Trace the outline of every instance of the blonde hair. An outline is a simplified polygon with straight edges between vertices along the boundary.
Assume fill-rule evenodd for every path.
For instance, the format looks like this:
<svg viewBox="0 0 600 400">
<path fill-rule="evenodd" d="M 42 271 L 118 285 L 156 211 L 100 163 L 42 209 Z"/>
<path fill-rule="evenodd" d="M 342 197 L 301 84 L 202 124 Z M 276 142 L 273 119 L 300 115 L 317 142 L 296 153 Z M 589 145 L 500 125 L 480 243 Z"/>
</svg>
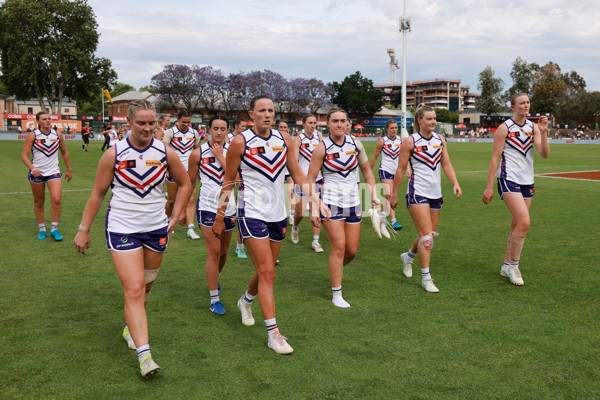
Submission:
<svg viewBox="0 0 600 400">
<path fill-rule="evenodd" d="M 137 112 L 141 110 L 150 110 L 154 111 L 156 110 L 154 105 L 147 100 L 141 99 L 143 100 L 134 100 L 130 101 L 128 111 L 128 117 L 132 120 Z"/>
<path fill-rule="evenodd" d="M 514 94 L 510 97 L 510 101 L 511 105 L 515 106 L 515 102 L 516 98 L 520 97 L 521 96 L 527 96 L 528 98 L 528 94 L 521 92 L 520 93 L 516 93 Z"/>
<path fill-rule="evenodd" d="M 338 107 L 333 107 L 335 108 L 330 109 L 327 115 L 327 121 L 329 121 L 332 114 L 336 112 L 341 112 L 345 114 L 347 119 L 348 117 L 348 113 L 344 110 L 343 109 Z"/>
<path fill-rule="evenodd" d="M 388 129 L 390 125 L 394 124 L 398 124 L 396 120 L 394 119 L 388 119 L 387 123 L 386 121 L 386 125 L 385 127 L 387 132 L 387 128 Z"/>
<path fill-rule="evenodd" d="M 426 112 L 431 112 L 429 111 L 435 112 L 434 108 L 423 103 L 422 103 L 417 106 L 417 107 L 415 111 L 415 116 L 413 120 L 414 132 L 416 133 L 420 131 L 420 125 L 418 121 L 420 119 L 424 118 L 425 111 Z"/>
</svg>

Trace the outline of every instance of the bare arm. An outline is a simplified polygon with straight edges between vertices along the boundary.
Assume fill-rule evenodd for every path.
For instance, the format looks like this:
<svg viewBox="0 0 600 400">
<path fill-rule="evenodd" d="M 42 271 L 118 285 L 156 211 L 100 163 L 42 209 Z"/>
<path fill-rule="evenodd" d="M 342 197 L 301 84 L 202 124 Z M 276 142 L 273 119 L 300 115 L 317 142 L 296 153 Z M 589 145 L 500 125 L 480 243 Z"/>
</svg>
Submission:
<svg viewBox="0 0 600 400">
<path fill-rule="evenodd" d="M 188 175 L 190 182 L 192 188 L 196 184 L 196 180 L 198 175 L 200 158 L 200 150 L 196 148 L 190 155 L 188 162 Z"/>
<path fill-rule="evenodd" d="M 293 153 L 297 161 L 299 158 L 299 154 L 301 142 L 300 136 L 298 134 L 293 140 L 293 145 L 292 150 L 293 148 Z"/>
<path fill-rule="evenodd" d="M 390 206 L 395 209 L 398 202 L 397 193 L 402 183 L 414 145 L 414 140 L 411 136 L 402 141 L 400 152 L 398 159 L 398 164 L 393 183 L 393 186 L 390 195 Z"/>
<path fill-rule="evenodd" d="M 499 161 L 503 151 L 508 131 L 506 124 L 502 124 L 496 131 L 494 137 L 494 141 L 492 154 L 490 163 L 488 171 L 488 176 L 487 185 L 482 196 L 482 199 L 485 204 L 487 204 L 492 200 L 493 196 L 493 186 L 494 178 L 498 169 Z"/>
<path fill-rule="evenodd" d="M 115 148 L 111 146 L 101 158 L 98 165 L 94 187 L 86 204 L 78 231 L 73 242 L 75 247 L 80 253 L 85 254 L 85 250 L 90 247 L 90 240 L 89 231 L 109 188 L 114 176 L 114 170 Z"/>
<path fill-rule="evenodd" d="M 534 143 L 539 155 L 543 158 L 548 158 L 550 152 L 548 138 L 547 136 L 548 132 L 548 121 L 547 117 L 541 117 L 538 124 L 534 124 Z"/>
<path fill-rule="evenodd" d="M 443 169 L 446 176 L 450 181 L 453 185 L 453 192 L 456 196 L 456 199 L 459 199 L 462 195 L 462 190 L 459 184 L 457 179 L 456 174 L 450 160 L 449 154 L 447 148 L 446 142 L 443 136 L 440 137 L 444 145 L 442 152 L 441 163 Z"/>
<path fill-rule="evenodd" d="M 370 162 L 370 167 L 372 171 L 374 167 L 378 157 L 379 157 L 383 144 L 384 140 L 381 138 L 380 137 L 377 141 L 375 148 L 374 153 Z"/>
<path fill-rule="evenodd" d="M 323 164 L 325 155 L 325 146 L 322 141 L 315 149 L 312 154 L 307 176 L 307 180 L 311 188 L 312 193 L 315 194 L 315 189 L 314 187 L 316 179 Z M 320 199 L 317 200 L 313 198 L 313 201 L 315 201 L 319 204 L 319 208 L 327 221 L 331 216 L 331 212 L 327 206 L 323 204 Z M 316 208 L 311 208 L 311 223 L 316 227 L 320 226 L 320 217 L 316 211 Z M 316 198 L 318 196 L 312 196 Z"/>
<path fill-rule="evenodd" d="M 72 177 L 72 173 L 69 154 L 63 137 L 61 133 L 56 133 L 58 134 L 59 142 L 59 146 L 61 153 L 63 159 L 67 168 L 66 170 L 65 177 L 68 183 L 70 181 Z"/>
<path fill-rule="evenodd" d="M 42 176 L 43 172 L 34 167 L 31 160 L 30 161 L 29 155 L 31 152 L 33 144 L 35 137 L 35 132 L 30 132 L 25 140 L 21 156 L 22 161 L 28 168 L 35 177 Z"/>
</svg>

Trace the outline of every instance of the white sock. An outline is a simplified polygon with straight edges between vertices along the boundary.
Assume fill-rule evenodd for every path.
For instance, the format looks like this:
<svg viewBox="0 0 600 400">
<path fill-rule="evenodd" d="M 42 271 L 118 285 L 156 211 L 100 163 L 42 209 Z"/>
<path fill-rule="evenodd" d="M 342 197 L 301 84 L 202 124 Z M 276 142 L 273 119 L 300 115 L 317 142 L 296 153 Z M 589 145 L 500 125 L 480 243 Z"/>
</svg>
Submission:
<svg viewBox="0 0 600 400">
<path fill-rule="evenodd" d="M 278 332 L 278 328 L 276 323 L 276 319 L 274 318 L 270 318 L 272 319 L 264 320 L 267 330 L 269 337 L 272 337 L 274 333 Z"/>
<path fill-rule="evenodd" d="M 342 308 L 349 308 L 350 304 L 345 301 L 342 296 L 342 286 L 338 286 L 340 287 L 332 287 L 332 303 L 336 306 Z"/>
<path fill-rule="evenodd" d="M 393 224 L 397 222 L 397 219 L 395 218 L 391 220 L 392 225 Z"/>
<path fill-rule="evenodd" d="M 295 211 L 294 209 L 290 209 L 290 217 L 292 217 L 292 219 L 295 215 Z"/>
<path fill-rule="evenodd" d="M 519 269 L 519 261 L 511 261 L 510 263 L 510 267 Z"/>
<path fill-rule="evenodd" d="M 46 231 L 46 228 L 45 223 L 41 223 L 43 224 L 38 224 L 38 227 L 40 232 L 42 231 Z"/>
<path fill-rule="evenodd" d="M 188 224 L 188 230 L 193 230 L 195 228 L 194 224 Z"/>
<path fill-rule="evenodd" d="M 151 353 L 149 344 L 147 344 L 136 348 L 136 350 L 139 362 L 141 362 L 145 356 L 150 355 Z"/>
<path fill-rule="evenodd" d="M 321 236 L 317 235 L 313 235 L 313 242 L 318 243 L 319 241 L 319 237 Z"/>
<path fill-rule="evenodd" d="M 411 249 L 409 249 L 407 253 L 407 255 L 411 260 L 414 259 L 414 258 L 416 254 L 411 251 Z"/>
<path fill-rule="evenodd" d="M 250 295 L 247 290 L 245 293 L 245 294 L 242 299 L 242 303 L 247 305 L 251 305 L 253 301 L 256 297 L 256 295 Z"/>
<path fill-rule="evenodd" d="M 293 225 L 292 228 L 294 231 L 298 231 L 299 230 L 299 226 L 295 225 Z"/>
<path fill-rule="evenodd" d="M 219 298 L 218 290 L 209 290 L 210 298 L 210 304 L 213 304 L 219 301 L 220 301 L 220 296 Z"/>
<path fill-rule="evenodd" d="M 56 230 L 59 224 L 59 222 L 51 222 L 51 231 Z"/>
<path fill-rule="evenodd" d="M 424 268 L 426 269 L 421 269 L 422 275 L 423 282 L 424 281 L 430 279 L 431 279 L 431 274 L 430 276 L 429 268 Z"/>
<path fill-rule="evenodd" d="M 244 246 L 243 242 L 241 243 L 237 243 L 236 248 L 236 250 L 239 250 L 244 248 Z"/>
</svg>

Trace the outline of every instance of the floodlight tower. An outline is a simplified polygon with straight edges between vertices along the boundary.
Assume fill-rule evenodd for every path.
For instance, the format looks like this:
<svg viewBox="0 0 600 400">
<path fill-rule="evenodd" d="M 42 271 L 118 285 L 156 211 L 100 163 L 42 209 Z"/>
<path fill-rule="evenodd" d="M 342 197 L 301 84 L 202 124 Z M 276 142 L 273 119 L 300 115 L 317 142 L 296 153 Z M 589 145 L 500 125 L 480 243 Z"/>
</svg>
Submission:
<svg viewBox="0 0 600 400">
<path fill-rule="evenodd" d="M 403 15 L 400 19 L 400 25 L 399 29 L 403 36 L 403 54 L 402 61 L 403 65 L 402 70 L 402 82 L 401 97 L 402 107 L 402 116 L 401 137 L 404 138 L 408 137 L 408 132 L 406 128 L 406 34 L 411 31 L 411 18 L 406 18 L 406 0 L 404 0 L 404 4 Z"/>
<path fill-rule="evenodd" d="M 395 51 L 393 48 L 389 48 L 388 47 L 387 52 L 390 58 L 390 81 L 391 85 L 395 85 L 395 69 L 399 69 L 398 62 L 398 61 L 395 55 Z"/>
</svg>

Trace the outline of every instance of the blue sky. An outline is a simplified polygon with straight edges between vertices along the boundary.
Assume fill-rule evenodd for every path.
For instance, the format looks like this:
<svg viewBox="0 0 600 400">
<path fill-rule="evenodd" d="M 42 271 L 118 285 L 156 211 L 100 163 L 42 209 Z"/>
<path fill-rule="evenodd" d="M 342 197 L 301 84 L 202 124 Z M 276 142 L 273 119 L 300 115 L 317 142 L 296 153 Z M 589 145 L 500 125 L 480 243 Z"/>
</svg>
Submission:
<svg viewBox="0 0 600 400">
<path fill-rule="evenodd" d="M 389 59 L 385 49 L 394 47 L 400 60 L 402 52 L 402 36 L 398 30 L 398 20 L 402 12 L 402 1 L 368 0 L 243 1 L 239 0 L 187 1 L 92 0 L 88 2 L 94 9 L 101 34 L 98 55 L 111 59 L 121 81 L 137 87 L 149 84 L 153 75 L 161 71 L 164 65 L 171 63 L 209 65 L 222 69 L 224 73 L 268 69 L 278 72 L 288 78 L 317 78 L 326 82 L 337 81 L 358 70 L 377 84 L 389 82 Z M 511 63 L 519 56 L 528 62 L 543 64 L 553 60 L 566 72 L 575 70 L 587 81 L 587 90 L 600 90 L 600 60 L 598 53 L 600 38 L 600 6 L 593 0 L 564 1 L 552 0 L 533 0 L 517 2 L 496 0 L 480 1 L 407 0 L 406 13 L 412 20 L 412 32 L 407 35 L 407 81 L 441 78 L 459 79 L 477 93 L 478 74 L 488 65 L 492 66 L 507 88 L 512 84 L 510 77 Z M 401 78 L 401 69 L 396 74 L 397 83 Z"/>
</svg>

